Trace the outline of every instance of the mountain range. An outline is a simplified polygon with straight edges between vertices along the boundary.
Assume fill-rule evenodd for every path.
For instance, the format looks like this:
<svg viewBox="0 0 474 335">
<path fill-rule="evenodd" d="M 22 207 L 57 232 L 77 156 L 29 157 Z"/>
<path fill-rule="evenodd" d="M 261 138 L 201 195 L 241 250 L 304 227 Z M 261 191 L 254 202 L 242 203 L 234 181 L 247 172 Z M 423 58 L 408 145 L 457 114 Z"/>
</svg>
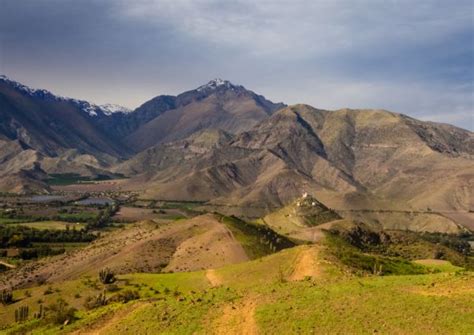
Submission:
<svg viewBox="0 0 474 335">
<path fill-rule="evenodd" d="M 438 211 L 472 211 L 474 204 L 472 193 L 474 186 L 474 133 L 446 124 L 420 121 L 404 115 L 381 110 L 358 109 L 322 110 L 303 104 L 288 106 L 282 103 L 274 103 L 242 86 L 218 79 L 177 96 L 159 95 L 132 111 L 114 105 L 100 106 L 84 101 L 57 96 L 45 90 L 35 90 L 2 76 L 0 80 L 0 189 L 4 191 L 27 192 L 50 192 L 47 180 L 50 174 L 78 173 L 84 176 L 121 175 L 128 177 L 121 184 L 121 189 L 140 192 L 144 197 L 158 199 L 204 201 L 211 206 L 251 208 L 260 213 L 289 204 L 304 192 L 309 192 L 328 207 L 343 210 Z"/>
</svg>

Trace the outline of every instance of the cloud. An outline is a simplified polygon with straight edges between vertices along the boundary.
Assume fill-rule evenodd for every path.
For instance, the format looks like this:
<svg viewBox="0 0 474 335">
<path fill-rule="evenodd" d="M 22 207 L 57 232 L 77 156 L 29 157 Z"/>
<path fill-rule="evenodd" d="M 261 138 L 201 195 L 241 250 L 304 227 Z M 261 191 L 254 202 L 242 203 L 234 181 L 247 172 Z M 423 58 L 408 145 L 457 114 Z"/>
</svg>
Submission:
<svg viewBox="0 0 474 335">
<path fill-rule="evenodd" d="M 449 36 L 472 24 L 471 1 L 459 1 L 453 6 L 441 1 L 417 1 L 416 5 L 410 0 L 396 1 L 264 1 L 241 0 L 225 2 L 212 0 L 200 1 L 139 0 L 132 3 L 128 1 L 122 2 L 118 11 L 126 17 L 138 20 L 146 20 L 151 24 L 155 23 L 166 24 L 178 31 L 201 40 L 238 49 L 246 53 L 263 56 L 273 55 L 278 57 L 299 58 L 328 55 L 344 52 L 363 51 L 368 48 L 377 48 L 369 52 L 432 43 Z"/>
<path fill-rule="evenodd" d="M 306 103 L 323 108 L 357 107 L 382 108 L 408 114 L 415 117 L 453 123 L 465 128 L 474 129 L 470 115 L 474 114 L 474 25 L 472 17 L 474 6 L 471 0 L 444 1 L 436 0 L 387 0 L 304 0 L 219 1 L 215 0 L 24 0 L 3 0 L 0 15 L 0 72 L 33 86 L 47 88 L 60 94 L 91 100 L 99 103 L 112 102 L 134 107 L 159 94 L 176 94 L 195 87 L 215 77 L 222 77 L 243 85 L 274 100 L 290 103 Z"/>
</svg>

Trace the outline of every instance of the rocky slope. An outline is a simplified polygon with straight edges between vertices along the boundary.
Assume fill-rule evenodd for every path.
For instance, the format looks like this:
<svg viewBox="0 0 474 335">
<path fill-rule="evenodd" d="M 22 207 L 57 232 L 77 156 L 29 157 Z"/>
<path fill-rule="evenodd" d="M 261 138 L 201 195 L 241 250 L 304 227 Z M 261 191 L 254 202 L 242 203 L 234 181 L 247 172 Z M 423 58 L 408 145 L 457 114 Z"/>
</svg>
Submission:
<svg viewBox="0 0 474 335">
<path fill-rule="evenodd" d="M 5 142 L 0 153 L 3 158 L 0 164 L 0 186 L 3 191 L 33 190 L 37 191 L 48 190 L 47 185 L 41 180 L 51 173 L 76 173 L 89 176 L 104 174 L 120 161 L 147 147 L 175 139 L 179 139 L 209 129 L 223 129 L 233 133 L 247 130 L 282 106 L 282 104 L 274 104 L 263 97 L 227 81 L 214 80 L 198 88 L 176 96 L 159 96 L 145 103 L 133 112 L 123 107 L 110 104 L 99 106 L 85 101 L 58 96 L 46 90 L 31 88 L 0 75 L 0 139 Z"/>
<path fill-rule="evenodd" d="M 98 124 L 97 119 L 109 118 L 110 111 L 84 101 L 57 96 L 45 90 L 32 89 L 2 76 L 0 80 L 0 133 L 5 139 L 18 140 L 28 147 L 41 153 L 51 156 L 57 155 L 68 149 L 76 149 L 83 153 L 98 155 L 105 154 L 119 157 L 131 152 L 122 146 L 113 134 L 105 132 Z"/>
<path fill-rule="evenodd" d="M 168 96 L 159 96 L 139 107 L 136 111 L 145 115 L 149 115 L 150 121 L 139 127 L 126 137 L 126 143 L 136 150 L 142 150 L 157 144 L 182 139 L 202 130 L 217 128 L 235 134 L 247 130 L 279 109 L 285 106 L 281 103 L 275 104 L 239 85 L 235 85 L 227 81 L 216 79 L 196 89 L 185 92 L 176 97 Z"/>
<path fill-rule="evenodd" d="M 48 188 L 42 181 L 47 174 L 76 172 L 85 175 L 102 174 L 112 172 L 124 174 L 132 178 L 124 185 L 131 190 L 137 190 L 152 198 L 208 201 L 212 204 L 271 209 L 290 203 L 306 190 L 327 206 L 342 210 L 361 210 L 368 209 L 434 211 L 467 211 L 473 208 L 474 170 L 474 133 L 448 125 L 419 121 L 404 115 L 380 110 L 321 110 L 305 105 L 296 105 L 284 108 L 283 104 L 275 104 L 241 86 L 222 80 L 214 80 L 198 88 L 176 96 L 158 96 L 131 112 L 114 106 L 102 107 L 83 101 L 55 96 L 46 90 L 34 90 L 1 76 L 0 87 L 0 184 L 1 190 L 39 190 Z"/>
<path fill-rule="evenodd" d="M 449 210 L 467 210 L 472 207 L 472 194 L 474 175 L 474 136 L 471 132 L 451 126 L 418 121 L 403 115 L 380 110 L 350 110 L 328 111 L 318 110 L 306 105 L 294 105 L 277 112 L 251 129 L 217 144 L 211 149 L 202 149 L 195 145 L 193 138 L 160 145 L 141 153 L 119 167 L 119 171 L 137 176 L 130 181 L 130 187 L 145 187 L 150 197 L 195 200 L 210 200 L 214 203 L 248 206 L 280 206 L 290 202 L 306 190 L 332 208 L 356 209 L 379 208 L 394 210 L 398 209 Z"/>
</svg>

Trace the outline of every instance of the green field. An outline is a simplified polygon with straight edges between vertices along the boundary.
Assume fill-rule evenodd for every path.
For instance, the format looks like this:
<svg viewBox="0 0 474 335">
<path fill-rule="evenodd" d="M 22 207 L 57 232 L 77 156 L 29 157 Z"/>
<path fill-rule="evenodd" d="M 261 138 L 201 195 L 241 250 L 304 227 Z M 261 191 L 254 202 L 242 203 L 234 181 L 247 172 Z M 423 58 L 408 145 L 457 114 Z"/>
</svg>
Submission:
<svg viewBox="0 0 474 335">
<path fill-rule="evenodd" d="M 37 221 L 39 222 L 35 222 L 19 223 L 14 225 L 29 227 L 30 228 L 31 228 L 43 230 L 47 229 L 58 230 L 75 229 L 79 230 L 84 228 L 86 224 L 80 223 L 74 223 L 59 221 Z"/>
<path fill-rule="evenodd" d="M 0 224 L 9 224 L 24 223 L 29 221 L 27 219 L 15 218 L 1 217 L 0 215 Z"/>
<path fill-rule="evenodd" d="M 50 174 L 47 181 L 49 185 L 56 186 L 68 185 L 80 183 L 92 183 L 96 181 L 101 181 L 113 179 L 117 179 L 124 178 L 124 176 L 119 174 L 112 177 L 105 175 L 99 175 L 95 177 L 83 176 L 73 173 L 67 173 L 65 174 Z"/>
<path fill-rule="evenodd" d="M 84 212 L 76 213 L 62 213 L 57 215 L 57 216 L 59 220 L 70 221 L 74 221 L 83 222 L 97 218 L 98 214 L 94 212 L 90 211 L 82 211 Z"/>
</svg>

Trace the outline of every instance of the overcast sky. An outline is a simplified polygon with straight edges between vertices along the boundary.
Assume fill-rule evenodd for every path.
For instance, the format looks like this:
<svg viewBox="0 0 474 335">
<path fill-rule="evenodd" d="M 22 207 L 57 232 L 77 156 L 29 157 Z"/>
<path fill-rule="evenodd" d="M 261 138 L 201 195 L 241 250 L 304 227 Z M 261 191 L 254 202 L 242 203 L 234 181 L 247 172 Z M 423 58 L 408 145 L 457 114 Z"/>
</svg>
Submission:
<svg viewBox="0 0 474 335">
<path fill-rule="evenodd" d="M 47 89 L 61 95 L 85 99 L 98 103 L 116 103 L 133 108 L 159 94 L 177 94 L 196 87 L 216 77 L 240 84 L 272 100 L 289 104 L 302 103 L 325 109 L 352 108 L 382 108 L 427 120 L 449 123 L 474 130 L 474 0 L 415 1 L 299 0 L 286 1 L 228 0 L 215 1 L 207 0 L 0 0 L 0 73 L 30 86 Z"/>
</svg>

